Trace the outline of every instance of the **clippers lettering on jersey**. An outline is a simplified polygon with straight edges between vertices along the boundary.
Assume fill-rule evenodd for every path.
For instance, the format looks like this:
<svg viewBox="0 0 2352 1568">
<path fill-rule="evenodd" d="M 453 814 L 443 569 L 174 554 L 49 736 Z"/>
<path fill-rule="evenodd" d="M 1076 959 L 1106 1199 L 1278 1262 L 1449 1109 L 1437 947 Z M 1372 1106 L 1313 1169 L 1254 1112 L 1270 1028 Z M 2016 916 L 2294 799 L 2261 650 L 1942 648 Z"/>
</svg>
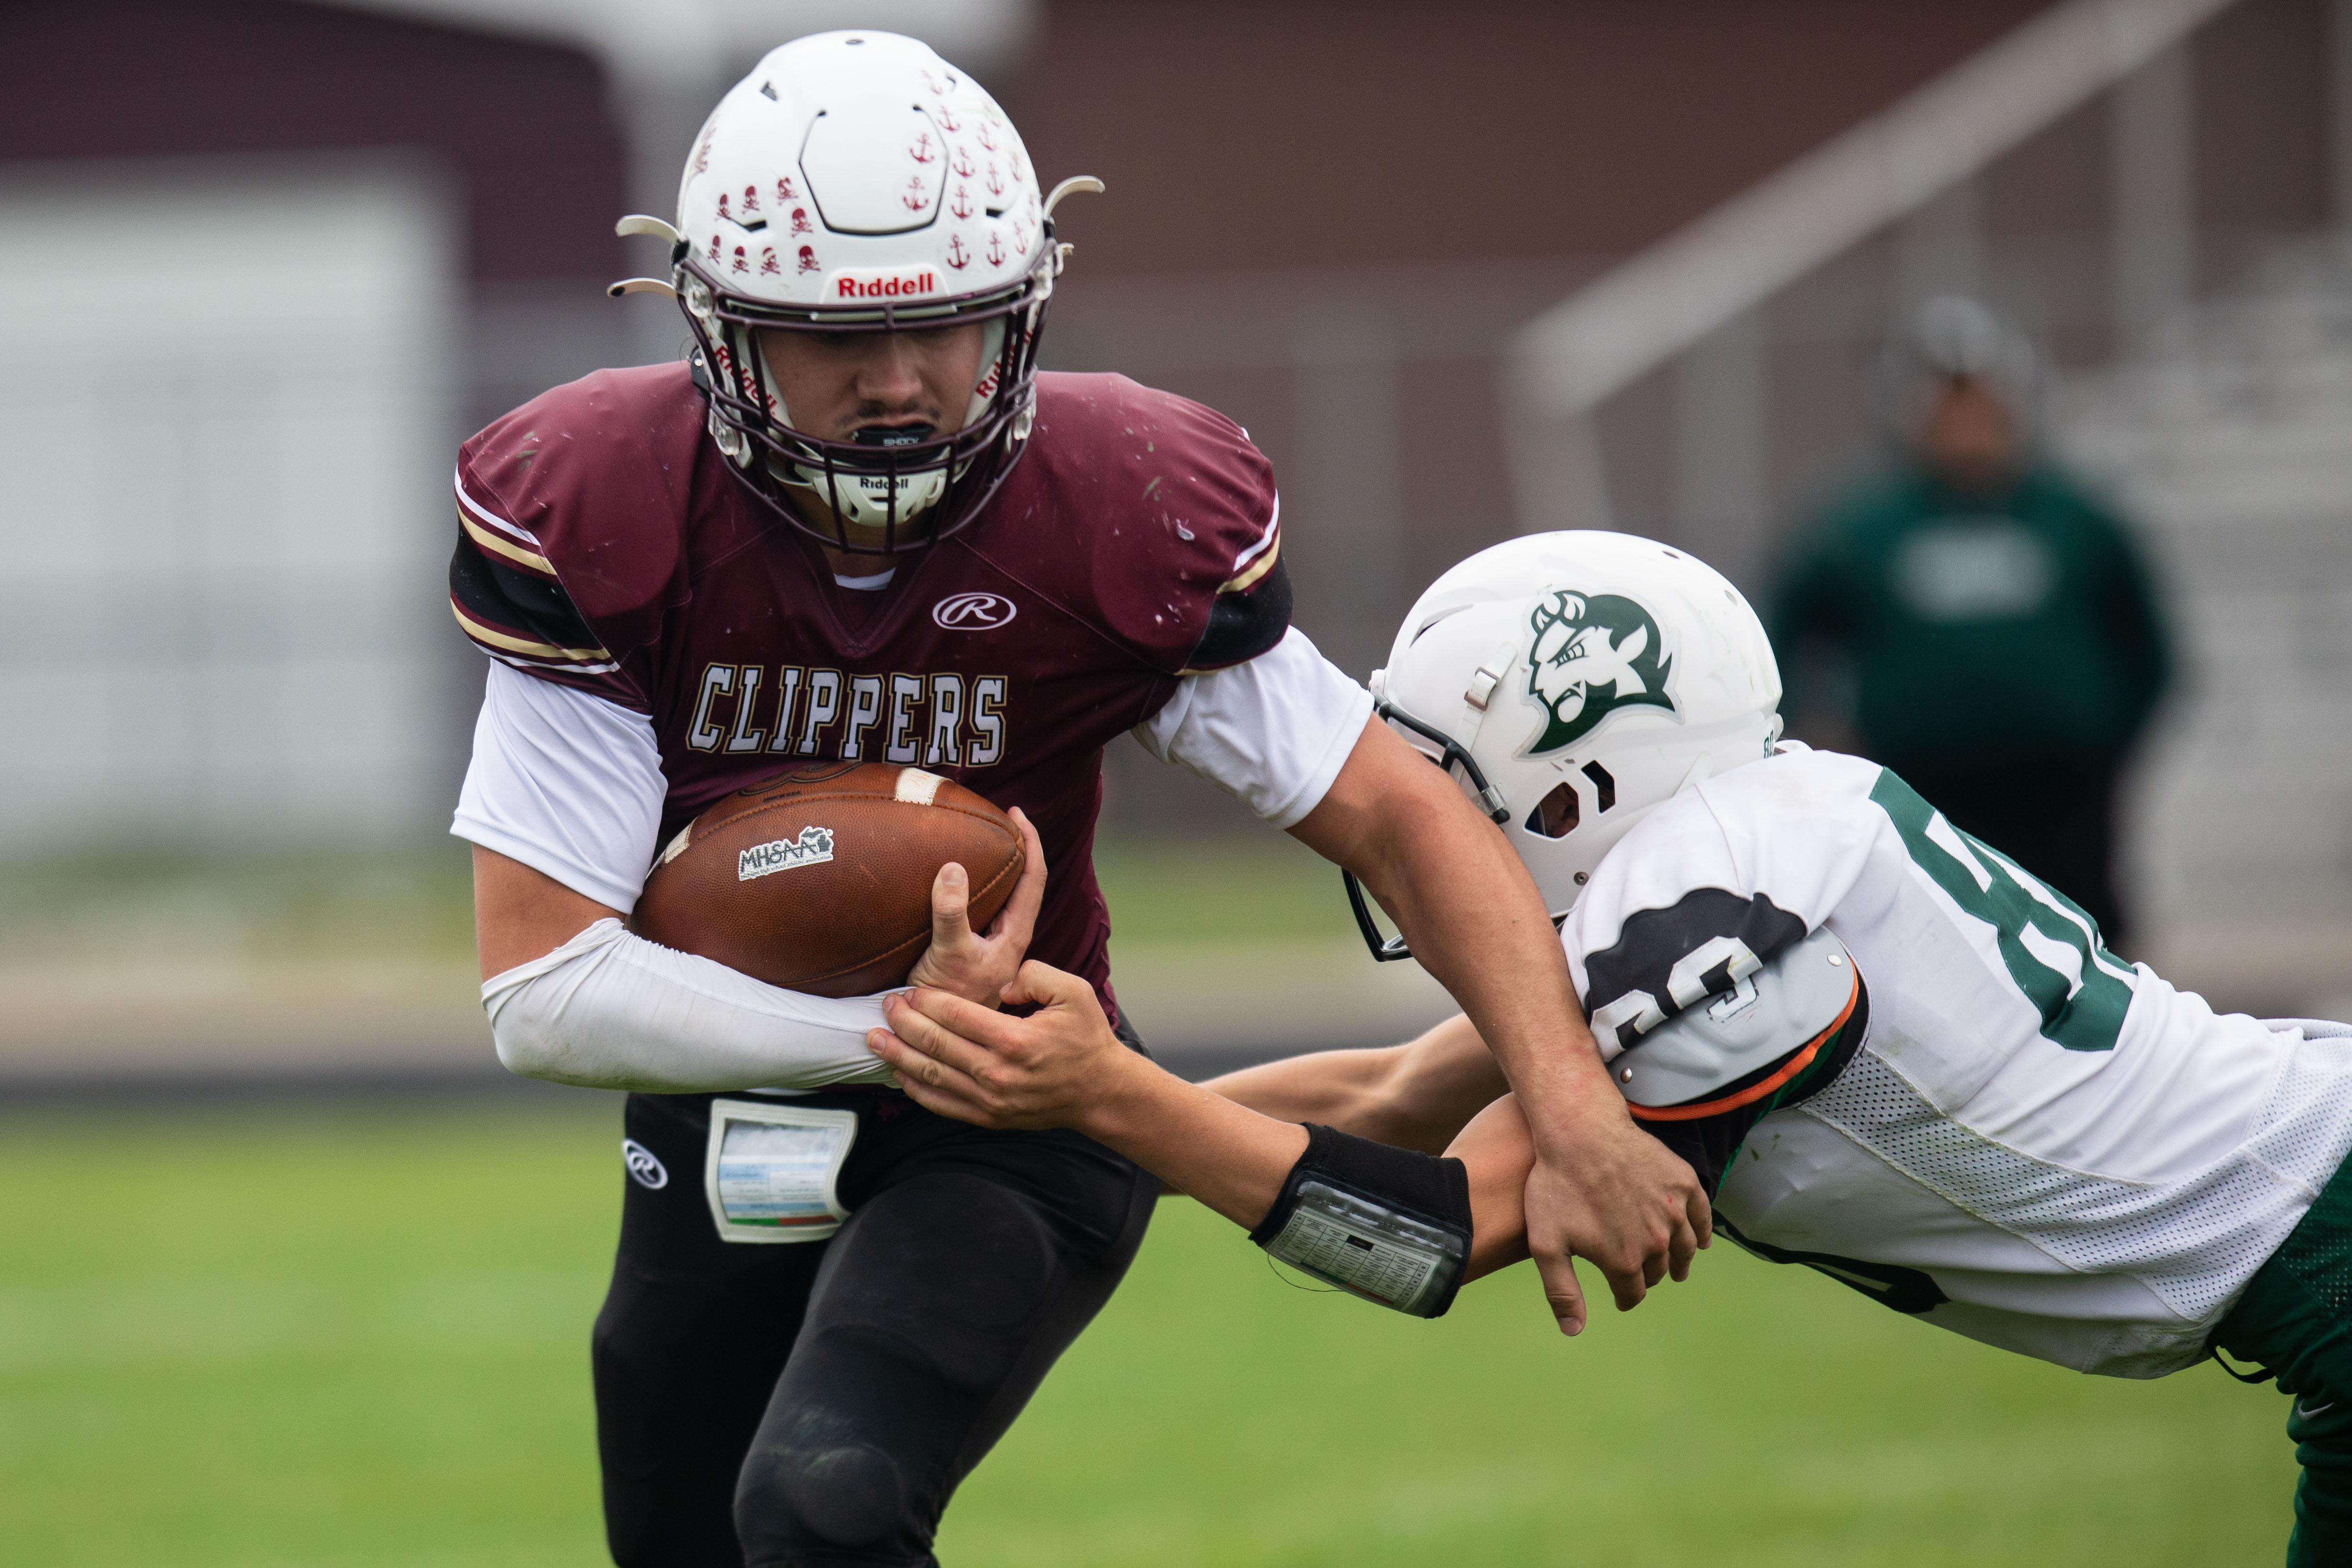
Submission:
<svg viewBox="0 0 2352 1568">
<path fill-rule="evenodd" d="M 795 840 L 778 840 L 747 848 L 739 854 L 739 881 L 747 881 L 801 867 L 830 861 L 834 858 L 834 833 L 828 828 L 814 826 L 803 828 Z"/>
<path fill-rule="evenodd" d="M 883 678 L 876 675 L 861 675 L 851 678 L 849 710 L 843 740 L 838 754 L 844 760 L 864 760 L 864 735 L 880 721 L 883 708 Z"/>
<path fill-rule="evenodd" d="M 764 748 L 766 730 L 749 727 L 757 704 L 762 672 L 761 667 L 755 665 L 738 666 L 739 694 L 731 732 L 725 748 L 728 753 L 757 752 Z"/>
<path fill-rule="evenodd" d="M 1031 812 L 1056 864 L 1087 834 L 1097 752 L 1165 698 L 1221 613 L 1217 587 L 1272 555 L 1273 475 L 1243 431 L 1211 409 L 1118 378 L 1040 374 L 1033 434 L 1069 459 L 1028 460 L 1010 471 L 972 539 L 992 544 L 931 552 L 911 601 L 839 597 L 822 559 L 765 543 L 774 525 L 709 435 L 709 395 L 682 363 L 605 372 L 549 393 L 467 443 L 456 476 L 475 501 L 528 524 L 530 541 L 473 517 L 483 531 L 550 563 L 534 571 L 467 536 L 451 579 L 468 616 L 546 651 L 485 650 L 554 668 L 527 669 L 649 721 L 664 784 L 659 835 L 666 839 L 722 795 L 799 764 L 833 764 L 854 739 L 856 763 L 934 770 Z M 1039 201 L 1025 191 L 997 220 L 986 220 L 979 145 L 971 144 L 970 220 L 947 218 L 961 133 L 948 138 L 926 190 L 972 259 L 961 273 L 945 264 L 946 227 L 929 256 L 887 265 L 830 239 L 797 167 L 760 178 L 761 236 L 706 218 L 692 235 L 698 255 L 716 231 L 761 266 L 765 251 L 836 309 L 869 317 L 926 315 L 980 272 L 992 231 L 1036 230 Z M 1033 954 L 1095 982 L 1108 1002 L 1100 910 L 1085 870 L 1073 866 L 1050 885 Z M 834 281 L 861 267 L 930 278 L 937 293 L 835 295 Z M 700 379 L 726 389 L 757 364 L 714 338 Z M 961 595 L 993 595 L 1015 612 L 1004 621 L 993 600 L 975 599 L 943 626 L 932 611 Z M 1285 616 L 1253 621 L 1265 635 L 1238 651 L 1251 657 L 1280 638 Z M 887 611 L 835 621 L 824 605 Z M 856 676 L 876 677 L 879 692 L 853 693 Z M 725 182 L 739 201 L 749 170 Z"/>
<path fill-rule="evenodd" d="M 890 679 L 890 703 L 886 728 L 885 762 L 908 765 L 918 762 L 920 746 L 913 729 L 919 720 L 909 705 L 921 703 L 925 685 L 919 676 L 894 673 Z"/>
<path fill-rule="evenodd" d="M 734 693 L 737 669 L 733 664 L 714 664 L 706 668 L 701 678 L 698 698 L 688 736 L 688 744 L 695 750 L 709 752 L 716 750 L 721 742 L 722 731 L 711 723 L 711 709 L 715 698 Z"/>
<path fill-rule="evenodd" d="M 1558 750 L 1587 735 L 1616 709 L 1641 704 L 1675 710 L 1666 688 L 1673 670 L 1657 622 L 1643 606 L 1624 596 L 1554 591 L 1532 613 L 1528 692 L 1547 708 L 1546 726 L 1527 751 L 1530 756 Z"/>
<path fill-rule="evenodd" d="M 799 667 L 786 666 L 779 669 L 777 687 L 778 693 L 776 712 L 773 724 L 773 738 L 768 749 L 773 753 L 789 751 L 791 724 L 794 705 L 803 671 Z"/>
<path fill-rule="evenodd" d="M 931 710 L 926 731 L 924 767 L 961 763 L 961 758 L 957 738 L 964 704 L 964 687 L 961 676 L 950 673 L 931 676 Z"/>
<path fill-rule="evenodd" d="M 799 755 L 815 755 L 820 748 L 823 729 L 839 717 L 844 678 L 842 672 L 835 669 L 811 669 L 808 678 L 810 698 L 807 713 L 796 751 Z"/>
<path fill-rule="evenodd" d="M 1006 752 L 1004 705 L 1009 697 L 1010 678 L 992 675 L 972 679 L 955 672 L 846 676 L 841 670 L 781 666 L 771 683 L 765 666 L 713 663 L 703 670 L 686 743 L 694 750 L 724 754 L 789 753 L 808 757 L 831 754 L 848 762 L 862 761 L 878 744 L 883 761 L 902 765 L 986 766 L 1002 761 Z M 828 728 L 842 721 L 837 748 L 828 748 Z M 772 711 L 766 710 L 764 692 L 773 686 Z"/>
<path fill-rule="evenodd" d="M 974 683 L 973 727 L 979 737 L 970 748 L 966 763 L 971 766 L 992 765 L 1003 759 L 1004 744 L 1004 721 L 1000 710 L 1007 695 L 1010 681 L 1003 676 L 980 677 Z"/>
</svg>

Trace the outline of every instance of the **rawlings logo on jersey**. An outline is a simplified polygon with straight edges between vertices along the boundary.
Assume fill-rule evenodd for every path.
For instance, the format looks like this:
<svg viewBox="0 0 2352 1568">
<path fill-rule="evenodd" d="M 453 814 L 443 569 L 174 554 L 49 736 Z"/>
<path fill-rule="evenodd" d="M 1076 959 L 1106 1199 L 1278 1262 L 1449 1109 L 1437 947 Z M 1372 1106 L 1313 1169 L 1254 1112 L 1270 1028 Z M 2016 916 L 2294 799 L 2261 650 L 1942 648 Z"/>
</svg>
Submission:
<svg viewBox="0 0 2352 1568">
<path fill-rule="evenodd" d="M 1651 614 L 1632 599 L 1612 595 L 1584 595 L 1562 590 L 1550 593 L 1533 611 L 1528 692 L 1546 708 L 1548 718 L 1542 732 L 1527 751 L 1536 755 L 1565 747 L 1593 731 L 1609 713 L 1628 706 L 1649 705 L 1674 711 L 1675 704 L 1665 689 L 1673 661 L 1663 654 L 1661 631 Z"/>
<path fill-rule="evenodd" d="M 1015 618 L 1017 607 L 1012 601 L 1000 595 L 985 592 L 967 592 L 952 595 L 935 604 L 931 618 L 942 628 L 959 630 L 986 630 L 1003 626 Z"/>
</svg>

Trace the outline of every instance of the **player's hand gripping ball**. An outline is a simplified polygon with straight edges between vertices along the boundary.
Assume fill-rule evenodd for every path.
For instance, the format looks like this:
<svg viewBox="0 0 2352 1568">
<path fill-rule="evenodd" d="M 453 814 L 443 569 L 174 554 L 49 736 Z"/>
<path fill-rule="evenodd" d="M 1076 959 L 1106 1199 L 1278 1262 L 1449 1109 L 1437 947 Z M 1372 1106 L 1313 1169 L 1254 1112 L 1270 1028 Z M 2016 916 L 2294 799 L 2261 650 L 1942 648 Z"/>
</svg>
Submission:
<svg viewBox="0 0 2352 1568">
<path fill-rule="evenodd" d="M 955 783 L 915 768 L 873 763 L 802 764 L 725 797 L 697 818 L 663 849 L 632 916 L 637 933 L 660 944 L 704 956 L 770 984 L 822 996 L 856 996 L 900 985 L 934 935 L 931 887 L 941 866 L 961 864 L 969 879 L 969 924 L 984 931 L 1013 892 L 1026 860 L 1014 823 L 987 800 Z"/>
</svg>

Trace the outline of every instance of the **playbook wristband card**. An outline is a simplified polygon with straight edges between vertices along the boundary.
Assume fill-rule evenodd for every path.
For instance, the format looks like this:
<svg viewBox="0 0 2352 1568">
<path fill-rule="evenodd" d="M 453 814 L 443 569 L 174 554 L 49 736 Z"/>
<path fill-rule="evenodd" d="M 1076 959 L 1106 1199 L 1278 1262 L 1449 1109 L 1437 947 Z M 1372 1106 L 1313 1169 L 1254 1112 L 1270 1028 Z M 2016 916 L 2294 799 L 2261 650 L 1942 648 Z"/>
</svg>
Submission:
<svg viewBox="0 0 2352 1568">
<path fill-rule="evenodd" d="M 1416 1317 L 1435 1318 L 1448 1310 L 1466 1268 L 1474 1226 L 1464 1162 L 1391 1147 L 1307 1122 L 1308 1142 L 1271 1208 L 1249 1238 L 1271 1257 L 1366 1300 Z"/>
<path fill-rule="evenodd" d="M 1279 1229 L 1260 1244 L 1271 1257 L 1360 1298 L 1417 1318 L 1443 1316 L 1454 1299 L 1466 1258 L 1466 1245 L 1459 1237 L 1369 1195 L 1322 1179 L 1297 1183 Z"/>
<path fill-rule="evenodd" d="M 711 1101 L 704 1182 L 715 1226 L 723 1241 L 761 1244 L 815 1242 L 834 1236 L 849 1215 L 835 1193 L 838 1176 L 856 1133 L 857 1115 L 850 1110 L 721 1099 Z"/>
</svg>

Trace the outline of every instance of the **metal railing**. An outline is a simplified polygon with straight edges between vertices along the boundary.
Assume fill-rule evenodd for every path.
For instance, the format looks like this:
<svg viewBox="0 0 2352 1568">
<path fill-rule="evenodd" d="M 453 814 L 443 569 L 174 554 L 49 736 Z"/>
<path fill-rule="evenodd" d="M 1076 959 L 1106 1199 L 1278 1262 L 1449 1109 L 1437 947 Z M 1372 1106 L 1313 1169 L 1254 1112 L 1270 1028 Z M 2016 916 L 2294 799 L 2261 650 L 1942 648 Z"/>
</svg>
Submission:
<svg viewBox="0 0 2352 1568">
<path fill-rule="evenodd" d="M 1602 405 L 1685 353 L 1714 353 L 1726 362 L 1713 381 L 1730 397 L 1761 400 L 1761 381 L 1737 363 L 1754 353 L 1739 323 L 1761 305 L 1892 226 L 1930 213 L 1978 174 L 2100 94 L 2118 90 L 2116 181 L 2117 297 L 2132 325 L 2147 325 L 2185 299 L 2189 271 L 2186 66 L 2177 46 L 2235 0 L 2064 0 L 1916 90 L 1596 279 L 1526 325 L 1514 342 L 1504 394 L 1521 524 L 1528 529 L 1606 525 L 1612 517 L 1604 448 L 1592 420 Z M 1947 255 L 1971 244 L 1970 226 L 1948 206 L 1941 246 Z M 1710 421 L 1737 429 L 1744 414 L 1727 405 Z"/>
</svg>

